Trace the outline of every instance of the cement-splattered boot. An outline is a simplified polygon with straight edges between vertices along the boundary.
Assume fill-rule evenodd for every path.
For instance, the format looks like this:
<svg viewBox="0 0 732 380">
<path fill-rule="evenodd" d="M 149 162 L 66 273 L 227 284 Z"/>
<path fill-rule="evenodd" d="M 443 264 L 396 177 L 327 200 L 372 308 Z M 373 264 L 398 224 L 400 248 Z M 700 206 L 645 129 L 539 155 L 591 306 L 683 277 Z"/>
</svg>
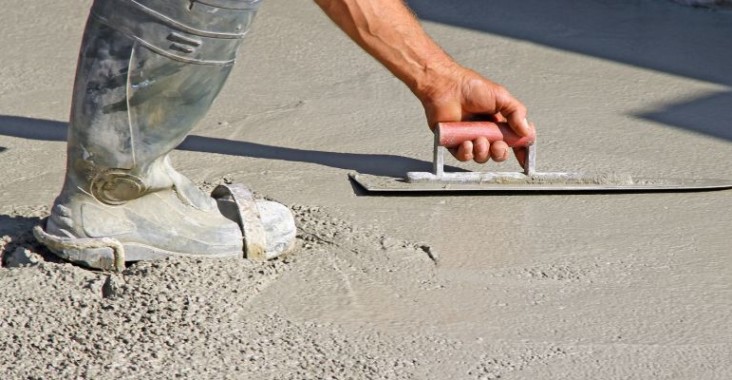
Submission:
<svg viewBox="0 0 732 380">
<path fill-rule="evenodd" d="M 294 220 L 290 211 L 280 204 L 252 199 L 251 194 L 239 186 L 217 189 L 218 202 L 200 191 L 191 181 L 173 169 L 167 154 L 180 143 L 207 111 L 230 73 L 238 47 L 255 14 L 260 0 L 95 0 L 90 13 L 79 57 L 69 128 L 67 172 L 62 192 L 57 198 L 44 228 L 36 227 L 35 236 L 52 251 L 64 259 L 90 267 L 104 269 L 122 269 L 125 261 L 149 260 L 175 256 L 229 257 L 242 255 L 243 245 L 249 257 L 270 259 L 291 248 L 295 238 Z"/>
</svg>

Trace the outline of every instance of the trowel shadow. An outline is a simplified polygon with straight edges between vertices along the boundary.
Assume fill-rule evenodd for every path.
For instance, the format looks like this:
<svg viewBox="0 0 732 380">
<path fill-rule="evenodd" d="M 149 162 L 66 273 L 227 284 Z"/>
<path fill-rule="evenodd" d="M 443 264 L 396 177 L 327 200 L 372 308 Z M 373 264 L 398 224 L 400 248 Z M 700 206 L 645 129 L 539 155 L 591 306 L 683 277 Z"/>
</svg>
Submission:
<svg viewBox="0 0 732 380">
<path fill-rule="evenodd" d="M 249 142 L 191 135 L 177 148 L 181 150 L 221 154 L 246 157 L 309 163 L 354 171 L 365 174 L 384 176 L 399 177 L 410 171 L 429 171 L 433 167 L 431 162 L 395 155 L 346 153 L 299 149 L 274 146 Z M 0 135 L 47 141 L 66 141 L 67 131 L 67 123 L 51 120 L 37 119 L 15 116 L 0 116 Z M 448 166 L 449 170 L 462 171 L 463 169 Z"/>
</svg>

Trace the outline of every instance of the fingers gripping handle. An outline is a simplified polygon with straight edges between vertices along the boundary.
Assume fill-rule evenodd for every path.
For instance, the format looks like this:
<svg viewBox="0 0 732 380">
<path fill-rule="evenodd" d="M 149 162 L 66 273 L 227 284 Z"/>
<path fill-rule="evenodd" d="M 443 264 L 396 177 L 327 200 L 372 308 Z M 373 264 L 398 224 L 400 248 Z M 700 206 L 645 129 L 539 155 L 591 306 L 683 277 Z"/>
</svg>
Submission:
<svg viewBox="0 0 732 380">
<path fill-rule="evenodd" d="M 472 141 L 479 137 L 486 137 L 490 143 L 498 141 L 505 141 L 509 147 L 516 148 L 527 147 L 533 144 L 535 140 L 535 135 L 527 136 L 521 136 L 515 133 L 507 123 L 497 123 L 484 121 L 478 122 L 456 122 L 438 123 L 435 129 L 436 139 L 439 145 L 447 148 L 454 148 L 466 141 Z"/>
<path fill-rule="evenodd" d="M 486 121 L 478 121 L 474 122 L 452 122 L 438 123 L 435 130 L 433 173 L 438 176 L 444 175 L 444 157 L 443 148 L 455 148 L 466 141 L 471 141 L 483 136 L 491 143 L 498 141 L 504 141 L 517 152 L 517 157 L 523 168 L 526 175 L 530 175 L 534 172 L 536 149 L 535 143 L 536 137 L 535 133 L 529 136 L 520 136 L 506 123 L 497 123 Z M 526 148 L 522 150 L 515 149 Z"/>
</svg>

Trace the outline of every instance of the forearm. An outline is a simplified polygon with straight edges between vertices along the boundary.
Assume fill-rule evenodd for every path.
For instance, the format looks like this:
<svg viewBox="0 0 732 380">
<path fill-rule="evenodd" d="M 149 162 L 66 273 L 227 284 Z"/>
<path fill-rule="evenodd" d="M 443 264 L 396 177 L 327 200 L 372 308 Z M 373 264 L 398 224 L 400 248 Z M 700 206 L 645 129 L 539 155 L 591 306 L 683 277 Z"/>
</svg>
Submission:
<svg viewBox="0 0 732 380">
<path fill-rule="evenodd" d="M 345 33 L 407 85 L 418 96 L 423 96 L 439 77 L 444 77 L 457 66 L 452 59 L 425 33 L 420 24 L 401 0 L 314 0 L 325 12 Z"/>
<path fill-rule="evenodd" d="M 503 87 L 456 63 L 428 36 L 402 0 L 314 0 L 330 18 L 357 43 L 385 66 L 397 77 L 405 83 L 419 99 L 424 107 L 428 125 L 431 129 L 439 122 L 468 120 L 477 117 L 498 121 L 506 121 L 520 136 L 530 136 L 533 129 L 526 119 L 526 108 Z M 505 142 L 500 141 L 490 144 L 484 137 L 471 141 L 465 141 L 454 154 L 458 159 L 485 162 L 490 157 L 498 161 L 505 160 L 508 148 Z"/>
</svg>

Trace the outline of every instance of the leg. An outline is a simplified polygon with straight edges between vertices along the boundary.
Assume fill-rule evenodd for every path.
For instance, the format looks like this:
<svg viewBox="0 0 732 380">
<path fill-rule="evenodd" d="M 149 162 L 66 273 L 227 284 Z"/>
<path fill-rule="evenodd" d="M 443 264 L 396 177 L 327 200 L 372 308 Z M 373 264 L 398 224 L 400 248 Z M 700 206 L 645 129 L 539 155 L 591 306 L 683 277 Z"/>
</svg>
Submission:
<svg viewBox="0 0 732 380">
<path fill-rule="evenodd" d="M 179 255 L 221 257 L 242 256 L 242 232 L 237 223 L 223 216 L 214 200 L 200 191 L 191 181 L 173 169 L 167 154 L 180 143 L 209 109 L 230 73 L 238 48 L 259 4 L 259 0 L 96 0 L 91 10 L 80 52 L 72 105 L 68 144 L 67 172 L 64 187 L 55 202 L 44 231 L 37 230 L 38 238 L 58 255 L 68 260 L 96 268 L 120 267 L 120 262 L 155 259 Z M 287 224 L 286 233 L 275 238 L 288 240 L 278 245 L 280 250 L 289 249 L 294 241 L 294 224 L 291 213 L 280 205 L 274 206 L 249 200 L 258 208 L 272 209 L 276 216 L 274 222 Z"/>
</svg>

